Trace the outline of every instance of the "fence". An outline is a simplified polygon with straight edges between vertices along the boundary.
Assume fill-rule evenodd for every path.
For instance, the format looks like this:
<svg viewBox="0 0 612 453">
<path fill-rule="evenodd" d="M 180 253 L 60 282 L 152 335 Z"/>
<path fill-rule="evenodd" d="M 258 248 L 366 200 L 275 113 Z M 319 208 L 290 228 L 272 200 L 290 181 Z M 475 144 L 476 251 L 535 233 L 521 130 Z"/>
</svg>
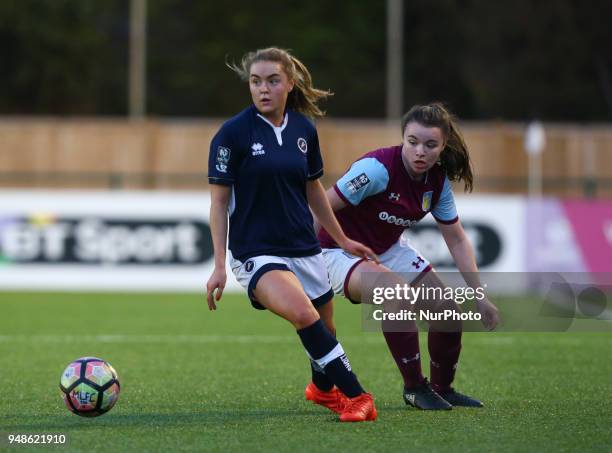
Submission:
<svg viewBox="0 0 612 453">
<path fill-rule="evenodd" d="M 211 138 L 221 124 L 221 120 L 178 120 L 150 119 L 143 121 L 110 119 L 2 118 L 0 122 L 0 187 L 24 188 L 135 189 L 206 189 L 206 177 L 208 148 Z M 544 194 L 570 197 L 612 197 L 612 126 L 591 126 L 546 124 L 547 146 L 542 156 Z M 461 125 L 474 162 L 476 192 L 525 193 L 527 188 L 527 157 L 523 149 L 525 125 L 501 122 L 467 123 Z M 361 154 L 375 148 L 400 143 L 399 123 L 373 120 L 343 120 L 325 119 L 318 123 L 319 136 L 324 156 L 326 172 L 324 183 L 328 186 Z"/>
</svg>

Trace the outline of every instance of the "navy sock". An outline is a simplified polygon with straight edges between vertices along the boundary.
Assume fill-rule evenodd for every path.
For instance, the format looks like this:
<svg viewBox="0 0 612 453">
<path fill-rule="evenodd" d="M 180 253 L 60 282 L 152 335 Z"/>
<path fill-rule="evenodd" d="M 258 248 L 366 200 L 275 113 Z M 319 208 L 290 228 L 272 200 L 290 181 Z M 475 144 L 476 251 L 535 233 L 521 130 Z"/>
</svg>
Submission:
<svg viewBox="0 0 612 453">
<path fill-rule="evenodd" d="M 349 361 L 341 346 L 328 330 L 320 319 L 311 325 L 297 331 L 304 346 L 309 355 L 324 371 L 326 376 L 349 398 L 353 398 L 364 392 L 355 375 L 352 371 Z"/>
<path fill-rule="evenodd" d="M 312 381 L 318 389 L 327 392 L 333 388 L 334 384 L 329 378 L 321 369 L 316 363 L 317 362 L 310 361 L 312 373 Z"/>
</svg>

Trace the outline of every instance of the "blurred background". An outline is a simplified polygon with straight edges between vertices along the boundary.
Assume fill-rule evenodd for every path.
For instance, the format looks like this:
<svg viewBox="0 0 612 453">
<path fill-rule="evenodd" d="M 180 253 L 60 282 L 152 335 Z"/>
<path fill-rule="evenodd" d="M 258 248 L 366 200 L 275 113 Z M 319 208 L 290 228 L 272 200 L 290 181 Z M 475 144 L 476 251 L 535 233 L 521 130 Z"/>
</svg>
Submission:
<svg viewBox="0 0 612 453">
<path fill-rule="evenodd" d="M 8 288 L 129 287 L 199 289 L 211 267 L 211 249 L 208 226 L 207 159 L 210 140 L 222 122 L 251 103 L 248 88 L 225 66 L 251 50 L 272 45 L 288 48 L 310 68 L 316 86 L 336 93 L 324 105 L 328 116 L 317 123 L 326 167 L 324 186 L 329 187 L 358 156 L 372 149 L 400 143 L 400 115 L 416 103 L 443 101 L 457 114 L 472 155 L 475 172 L 475 194 L 462 196 L 462 185 L 455 187 L 462 220 L 476 247 L 481 269 L 493 271 L 569 270 L 607 272 L 612 254 L 612 75 L 612 3 L 608 1 L 546 0 L 541 1 L 425 0 L 272 2 L 237 0 L 231 3 L 167 0 L 5 0 L 0 3 L 0 258 L 0 286 Z M 453 266 L 433 224 L 425 222 L 407 234 L 439 268 Z"/>
</svg>

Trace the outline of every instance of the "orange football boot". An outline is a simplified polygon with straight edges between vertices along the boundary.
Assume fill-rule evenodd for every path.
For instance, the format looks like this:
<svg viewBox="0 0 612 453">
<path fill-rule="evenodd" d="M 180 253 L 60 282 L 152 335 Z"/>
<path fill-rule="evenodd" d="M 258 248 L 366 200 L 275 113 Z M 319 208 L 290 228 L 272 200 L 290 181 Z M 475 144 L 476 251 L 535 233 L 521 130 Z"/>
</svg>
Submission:
<svg viewBox="0 0 612 453">
<path fill-rule="evenodd" d="M 340 422 L 350 422 L 373 421 L 377 419 L 377 413 L 372 395 L 368 393 L 364 393 L 354 398 L 350 399 L 346 397 L 343 410 L 340 414 Z"/>
<path fill-rule="evenodd" d="M 347 400 L 346 396 L 338 389 L 334 386 L 331 391 L 322 391 L 312 382 L 310 382 L 305 389 L 305 395 L 306 399 L 315 403 L 323 406 L 338 414 L 341 414 L 346 400 Z"/>
</svg>

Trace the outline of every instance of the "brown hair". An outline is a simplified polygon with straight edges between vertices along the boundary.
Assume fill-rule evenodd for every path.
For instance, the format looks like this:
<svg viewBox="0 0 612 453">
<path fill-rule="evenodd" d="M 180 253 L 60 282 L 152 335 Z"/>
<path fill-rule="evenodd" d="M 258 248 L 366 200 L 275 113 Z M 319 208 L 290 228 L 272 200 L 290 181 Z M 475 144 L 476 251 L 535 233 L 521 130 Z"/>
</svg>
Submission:
<svg viewBox="0 0 612 453">
<path fill-rule="evenodd" d="M 415 105 L 403 116 L 401 126 L 403 135 L 407 124 L 411 122 L 416 122 L 427 127 L 440 127 L 446 142 L 445 146 L 440 155 L 440 163 L 450 181 L 463 181 L 465 192 L 471 192 L 473 188 L 473 177 L 472 166 L 467 145 L 456 124 L 456 118 L 443 104 L 435 102 L 427 105 Z"/>
<path fill-rule="evenodd" d="M 294 82 L 294 88 L 289 94 L 287 101 L 287 106 L 311 118 L 321 117 L 326 114 L 316 105 L 320 99 L 324 99 L 334 94 L 329 91 L 317 89 L 313 87 L 311 75 L 305 65 L 286 50 L 274 47 L 270 47 L 245 54 L 242 59 L 240 65 L 233 63 L 226 63 L 228 67 L 238 74 L 245 81 L 249 80 L 251 65 L 256 62 L 263 61 L 268 61 L 280 63 L 288 78 Z"/>
</svg>

